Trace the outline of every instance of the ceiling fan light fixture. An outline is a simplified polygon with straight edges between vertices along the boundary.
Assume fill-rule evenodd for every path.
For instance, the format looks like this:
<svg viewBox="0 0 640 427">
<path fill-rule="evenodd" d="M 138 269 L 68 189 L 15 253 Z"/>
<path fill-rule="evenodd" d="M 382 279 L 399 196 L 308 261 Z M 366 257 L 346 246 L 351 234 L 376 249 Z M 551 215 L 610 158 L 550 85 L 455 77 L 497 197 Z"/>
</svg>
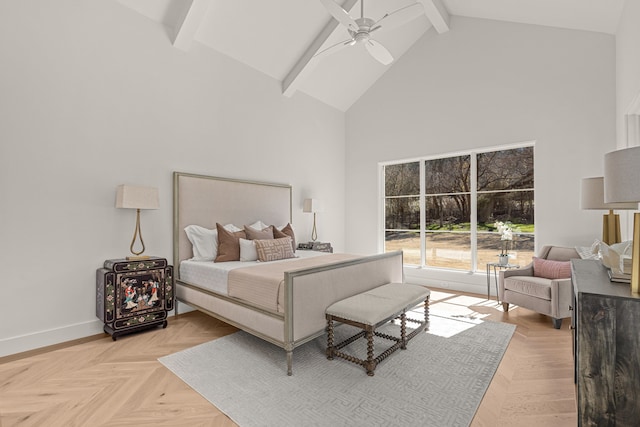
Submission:
<svg viewBox="0 0 640 427">
<path fill-rule="evenodd" d="M 324 50 L 313 56 L 325 55 L 336 51 L 345 46 L 352 46 L 357 43 L 363 43 L 370 55 L 378 61 L 385 65 L 389 64 L 394 60 L 389 51 L 377 41 L 371 39 L 370 33 L 381 28 L 385 29 L 394 27 L 403 24 L 416 17 L 419 13 L 424 13 L 424 9 L 421 3 L 416 3 L 403 7 L 385 15 L 377 21 L 364 17 L 364 0 L 361 0 L 361 14 L 360 18 L 355 19 L 350 16 L 348 12 L 332 0 L 320 0 L 331 15 L 346 28 L 351 37 L 351 40 L 339 43 Z"/>
<path fill-rule="evenodd" d="M 364 43 L 369 41 L 369 33 L 365 32 L 359 32 L 354 35 L 354 40 L 355 42 Z"/>
</svg>

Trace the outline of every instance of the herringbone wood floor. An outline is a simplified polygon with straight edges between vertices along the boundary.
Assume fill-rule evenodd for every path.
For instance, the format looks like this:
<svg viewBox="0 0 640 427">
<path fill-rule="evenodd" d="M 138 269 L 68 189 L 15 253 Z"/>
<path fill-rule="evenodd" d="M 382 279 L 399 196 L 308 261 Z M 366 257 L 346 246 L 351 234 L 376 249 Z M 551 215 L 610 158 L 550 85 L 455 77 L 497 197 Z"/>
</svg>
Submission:
<svg viewBox="0 0 640 427">
<path fill-rule="evenodd" d="M 0 359 L 0 427 L 24 426 L 236 426 L 233 422 L 159 363 L 156 358 L 235 332 L 235 328 L 200 313 L 193 312 L 169 319 L 169 326 L 120 338 L 115 342 L 105 335 Z M 464 297 L 443 291 L 431 293 L 433 310 L 471 313 L 495 321 L 504 321 L 518 325 L 513 338 L 473 421 L 472 426 L 575 426 L 577 422 L 569 321 L 565 320 L 561 330 L 552 329 L 549 318 L 518 307 L 505 314 L 495 302 L 488 302 L 477 295 Z"/>
</svg>

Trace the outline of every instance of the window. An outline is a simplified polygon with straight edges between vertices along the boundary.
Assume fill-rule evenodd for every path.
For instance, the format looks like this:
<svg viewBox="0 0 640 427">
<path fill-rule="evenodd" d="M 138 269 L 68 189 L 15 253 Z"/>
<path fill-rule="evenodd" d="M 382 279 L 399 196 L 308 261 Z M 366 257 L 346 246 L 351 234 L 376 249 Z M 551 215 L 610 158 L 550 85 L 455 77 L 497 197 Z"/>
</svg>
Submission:
<svg viewBox="0 0 640 427">
<path fill-rule="evenodd" d="M 420 187 L 420 162 L 401 164 L 385 166 L 385 251 L 404 250 L 404 262 L 411 264 L 420 264 L 421 257 L 420 232 L 421 228 Z"/>
<path fill-rule="evenodd" d="M 484 270 L 486 263 L 497 261 L 497 255 L 503 251 L 509 252 L 510 262 L 524 265 L 530 260 L 534 249 L 534 192 L 533 145 L 502 150 L 478 152 L 383 165 L 385 251 L 403 250 L 405 264 L 470 271 Z M 497 221 L 510 226 L 513 231 L 513 240 L 502 240 L 496 228 Z"/>
</svg>

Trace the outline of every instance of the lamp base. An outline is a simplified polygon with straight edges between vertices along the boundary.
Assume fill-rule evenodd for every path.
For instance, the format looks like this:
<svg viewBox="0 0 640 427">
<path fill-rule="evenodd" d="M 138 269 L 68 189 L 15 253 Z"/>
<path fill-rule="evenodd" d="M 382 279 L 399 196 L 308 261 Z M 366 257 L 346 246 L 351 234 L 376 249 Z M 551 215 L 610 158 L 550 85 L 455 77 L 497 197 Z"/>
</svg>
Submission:
<svg viewBox="0 0 640 427">
<path fill-rule="evenodd" d="M 314 243 L 317 239 L 316 219 L 316 214 L 314 211 L 313 215 L 314 215 L 312 232 L 311 237 L 311 238 Z"/>
<path fill-rule="evenodd" d="M 609 210 L 609 213 L 603 215 L 603 232 L 602 241 L 608 245 L 612 245 L 621 242 L 620 219 L 618 214 L 614 214 L 613 210 Z"/>
</svg>

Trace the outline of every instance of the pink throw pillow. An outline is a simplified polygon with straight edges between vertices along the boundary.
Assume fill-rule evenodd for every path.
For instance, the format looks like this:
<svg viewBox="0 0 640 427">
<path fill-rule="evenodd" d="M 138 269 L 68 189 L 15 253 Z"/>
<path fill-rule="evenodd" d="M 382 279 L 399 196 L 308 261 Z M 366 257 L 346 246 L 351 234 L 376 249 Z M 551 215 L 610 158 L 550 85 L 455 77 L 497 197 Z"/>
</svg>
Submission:
<svg viewBox="0 0 640 427">
<path fill-rule="evenodd" d="M 533 268 L 534 276 L 550 279 L 562 279 L 571 277 L 571 270 L 570 261 L 560 261 L 548 260 L 536 257 L 533 257 Z"/>
</svg>

